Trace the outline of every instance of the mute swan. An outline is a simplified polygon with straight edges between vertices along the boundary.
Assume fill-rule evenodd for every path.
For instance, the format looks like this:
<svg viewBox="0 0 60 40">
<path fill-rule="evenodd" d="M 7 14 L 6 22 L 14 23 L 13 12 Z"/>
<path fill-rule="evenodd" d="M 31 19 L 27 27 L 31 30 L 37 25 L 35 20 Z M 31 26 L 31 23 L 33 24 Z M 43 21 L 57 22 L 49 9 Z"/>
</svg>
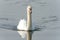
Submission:
<svg viewBox="0 0 60 40">
<path fill-rule="evenodd" d="M 17 27 L 18 30 L 31 30 L 32 24 L 31 16 L 32 12 L 32 8 L 33 7 L 29 6 L 27 8 L 27 21 L 24 19 L 20 20 L 20 21 Z M 27 33 L 28 32 L 22 31 L 18 31 L 18 32 L 21 36 L 23 39 Z"/>
</svg>

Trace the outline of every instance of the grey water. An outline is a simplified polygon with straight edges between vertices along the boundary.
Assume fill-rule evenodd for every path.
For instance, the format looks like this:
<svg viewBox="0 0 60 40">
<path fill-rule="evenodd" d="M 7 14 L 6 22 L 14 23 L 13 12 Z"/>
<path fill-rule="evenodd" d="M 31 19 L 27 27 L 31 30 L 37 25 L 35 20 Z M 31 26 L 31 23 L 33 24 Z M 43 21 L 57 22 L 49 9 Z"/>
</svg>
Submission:
<svg viewBox="0 0 60 40">
<path fill-rule="evenodd" d="M 17 31 L 14 31 L 17 27 L 18 24 L 21 19 L 26 19 L 26 9 L 28 5 L 31 5 L 32 7 L 32 22 L 34 27 L 38 27 L 42 29 L 39 31 L 34 32 L 32 36 L 32 40 L 60 40 L 60 14 L 58 13 L 60 13 L 59 9 L 60 11 L 60 7 L 59 3 L 60 5 L 60 0 L 0 0 L 0 40 L 26 40 L 26 38 L 21 38 Z"/>
</svg>

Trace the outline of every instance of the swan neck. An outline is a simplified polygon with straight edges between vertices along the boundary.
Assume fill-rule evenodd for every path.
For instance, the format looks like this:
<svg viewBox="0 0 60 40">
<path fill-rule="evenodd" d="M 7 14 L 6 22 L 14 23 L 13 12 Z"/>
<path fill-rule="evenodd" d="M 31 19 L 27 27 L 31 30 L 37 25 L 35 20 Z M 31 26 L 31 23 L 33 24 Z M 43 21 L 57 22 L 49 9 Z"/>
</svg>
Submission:
<svg viewBox="0 0 60 40">
<path fill-rule="evenodd" d="M 31 30 L 32 26 L 32 14 L 31 16 L 32 12 L 32 8 L 31 7 L 29 8 L 28 6 L 27 11 L 27 24 L 28 30 Z"/>
</svg>

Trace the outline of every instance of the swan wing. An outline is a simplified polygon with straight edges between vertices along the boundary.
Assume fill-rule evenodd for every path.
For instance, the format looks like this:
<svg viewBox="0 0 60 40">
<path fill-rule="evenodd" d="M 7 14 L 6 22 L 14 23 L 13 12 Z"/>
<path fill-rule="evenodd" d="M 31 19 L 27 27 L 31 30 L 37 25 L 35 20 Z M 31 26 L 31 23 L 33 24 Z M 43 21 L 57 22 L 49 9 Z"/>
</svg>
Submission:
<svg viewBox="0 0 60 40">
<path fill-rule="evenodd" d="M 26 20 L 22 19 L 19 21 L 19 23 L 17 27 L 18 30 L 26 30 L 27 28 L 26 24 Z M 23 39 L 26 35 L 26 32 L 24 31 L 18 31 L 18 32 Z"/>
</svg>

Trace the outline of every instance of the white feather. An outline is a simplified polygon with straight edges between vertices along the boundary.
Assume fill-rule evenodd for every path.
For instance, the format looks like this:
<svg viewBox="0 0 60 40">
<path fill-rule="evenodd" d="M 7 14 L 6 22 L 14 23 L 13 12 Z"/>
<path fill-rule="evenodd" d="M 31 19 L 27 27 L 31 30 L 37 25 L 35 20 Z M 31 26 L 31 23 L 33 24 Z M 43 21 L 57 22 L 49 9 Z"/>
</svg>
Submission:
<svg viewBox="0 0 60 40">
<path fill-rule="evenodd" d="M 27 30 L 26 20 L 22 19 L 21 19 L 17 27 L 18 30 Z M 24 31 L 18 31 L 18 32 L 23 39 L 26 35 L 26 32 Z"/>
<path fill-rule="evenodd" d="M 18 30 L 28 30 L 27 23 L 25 19 L 21 19 L 19 22 L 18 26 L 17 27 Z M 26 35 L 28 33 L 25 31 L 18 31 L 18 32 L 23 39 Z M 34 30 L 36 28 L 32 25 L 33 26 L 31 30 Z"/>
</svg>

